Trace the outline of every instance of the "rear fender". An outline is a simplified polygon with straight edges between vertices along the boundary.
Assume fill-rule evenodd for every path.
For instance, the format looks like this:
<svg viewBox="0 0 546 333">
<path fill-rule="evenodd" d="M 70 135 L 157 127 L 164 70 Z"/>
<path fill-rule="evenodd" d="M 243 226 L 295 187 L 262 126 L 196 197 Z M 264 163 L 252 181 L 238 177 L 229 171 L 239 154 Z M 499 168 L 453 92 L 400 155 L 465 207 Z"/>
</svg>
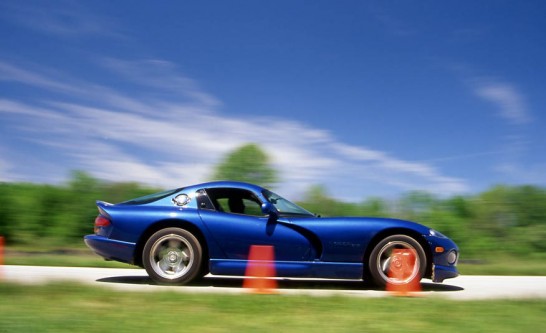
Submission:
<svg viewBox="0 0 546 333">
<path fill-rule="evenodd" d="M 190 222 L 183 220 L 170 219 L 159 221 L 151 225 L 143 232 L 136 245 L 134 256 L 134 264 L 142 267 L 142 253 L 147 240 L 156 232 L 162 229 L 174 227 L 186 230 L 192 233 L 198 240 L 202 246 L 203 254 L 203 258 L 207 261 L 206 265 L 208 266 L 208 262 L 210 250 L 210 244 L 201 229 L 194 224 Z M 216 248 L 214 244 L 212 244 L 212 251 L 214 254 Z"/>
</svg>

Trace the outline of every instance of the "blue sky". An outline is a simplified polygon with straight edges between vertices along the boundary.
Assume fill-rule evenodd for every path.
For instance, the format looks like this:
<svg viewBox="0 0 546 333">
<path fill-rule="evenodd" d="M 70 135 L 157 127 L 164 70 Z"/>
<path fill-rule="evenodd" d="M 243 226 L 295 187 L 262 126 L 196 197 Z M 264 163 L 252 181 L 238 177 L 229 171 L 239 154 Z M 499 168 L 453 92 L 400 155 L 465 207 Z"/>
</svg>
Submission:
<svg viewBox="0 0 546 333">
<path fill-rule="evenodd" d="M 96 177 L 112 181 L 134 181 L 169 188 L 207 180 L 223 156 L 244 143 L 257 142 L 268 152 L 282 180 L 275 190 L 297 199 L 312 184 L 322 184 L 336 197 L 355 201 L 371 196 L 396 196 L 407 191 L 423 190 L 442 195 L 476 193 L 496 184 L 523 184 L 546 185 L 545 123 L 546 87 L 546 1 L 469 1 L 449 2 L 427 1 L 175 1 L 153 2 L 117 1 L 4 1 L 0 3 L 0 181 L 54 183 L 66 182 L 71 170 L 84 170 Z"/>
</svg>

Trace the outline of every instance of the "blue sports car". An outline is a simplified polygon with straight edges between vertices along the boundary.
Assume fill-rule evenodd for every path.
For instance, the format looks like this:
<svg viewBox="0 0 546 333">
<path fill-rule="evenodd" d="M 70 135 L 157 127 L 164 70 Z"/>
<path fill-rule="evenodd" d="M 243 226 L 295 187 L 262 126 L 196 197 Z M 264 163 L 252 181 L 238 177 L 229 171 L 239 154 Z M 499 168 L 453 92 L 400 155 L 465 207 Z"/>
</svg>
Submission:
<svg viewBox="0 0 546 333">
<path fill-rule="evenodd" d="M 437 231 L 416 223 L 397 219 L 356 217 L 335 217 L 321 218 L 261 186 L 238 182 L 222 181 L 199 184 L 158 193 L 116 204 L 97 201 L 99 213 L 95 221 L 95 233 L 84 237 L 86 245 L 103 258 L 133 264 L 145 268 L 150 277 L 158 283 L 183 284 L 210 273 L 214 275 L 244 275 L 248 260 L 249 250 L 252 245 L 269 245 L 274 249 L 276 275 L 286 277 L 308 277 L 340 279 L 363 279 L 378 286 L 384 286 L 388 283 L 408 283 L 425 277 L 437 282 L 457 276 L 458 248 L 455 243 Z M 402 278 L 389 274 L 394 265 L 400 265 L 399 250 L 408 250 L 414 254 L 414 263 L 410 267 L 411 272 Z"/>
</svg>

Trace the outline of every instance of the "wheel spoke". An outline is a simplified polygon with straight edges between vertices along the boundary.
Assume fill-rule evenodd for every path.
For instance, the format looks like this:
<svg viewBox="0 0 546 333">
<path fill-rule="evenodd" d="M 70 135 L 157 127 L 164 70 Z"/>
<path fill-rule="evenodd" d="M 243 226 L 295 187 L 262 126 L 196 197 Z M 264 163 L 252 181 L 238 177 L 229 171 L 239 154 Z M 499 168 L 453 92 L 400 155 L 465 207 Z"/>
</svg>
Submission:
<svg viewBox="0 0 546 333">
<path fill-rule="evenodd" d="M 173 272 L 176 273 L 183 271 L 186 267 L 186 266 L 183 261 L 180 261 L 175 267 L 171 267 L 173 268 Z"/>
<path fill-rule="evenodd" d="M 185 263 L 189 262 L 191 258 L 190 257 L 186 252 L 188 250 L 186 249 L 180 252 L 180 253 L 182 260 L 182 262 L 186 262 Z"/>
<path fill-rule="evenodd" d="M 180 240 L 176 239 L 169 239 L 168 243 L 168 247 L 172 249 L 180 249 L 182 244 L 182 242 Z"/>
<path fill-rule="evenodd" d="M 381 270 L 386 274 L 388 273 L 390 266 L 390 264 L 392 257 L 389 257 L 382 261 L 381 266 Z"/>
<path fill-rule="evenodd" d="M 169 272 L 169 263 L 167 257 L 163 257 L 158 263 L 158 266 L 162 272 L 167 273 Z"/>
</svg>

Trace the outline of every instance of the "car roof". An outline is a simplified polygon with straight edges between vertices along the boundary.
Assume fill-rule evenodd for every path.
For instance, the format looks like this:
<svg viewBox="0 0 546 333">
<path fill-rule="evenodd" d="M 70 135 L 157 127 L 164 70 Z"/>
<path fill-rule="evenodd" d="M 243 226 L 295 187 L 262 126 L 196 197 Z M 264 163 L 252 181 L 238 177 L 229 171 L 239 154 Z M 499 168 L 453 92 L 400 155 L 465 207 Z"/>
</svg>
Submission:
<svg viewBox="0 0 546 333">
<path fill-rule="evenodd" d="M 257 185 L 244 182 L 234 181 L 227 181 L 215 181 L 202 183 L 188 186 L 184 187 L 184 191 L 191 191 L 200 189 L 205 188 L 235 188 L 249 190 L 255 192 L 260 193 L 264 188 Z"/>
</svg>

